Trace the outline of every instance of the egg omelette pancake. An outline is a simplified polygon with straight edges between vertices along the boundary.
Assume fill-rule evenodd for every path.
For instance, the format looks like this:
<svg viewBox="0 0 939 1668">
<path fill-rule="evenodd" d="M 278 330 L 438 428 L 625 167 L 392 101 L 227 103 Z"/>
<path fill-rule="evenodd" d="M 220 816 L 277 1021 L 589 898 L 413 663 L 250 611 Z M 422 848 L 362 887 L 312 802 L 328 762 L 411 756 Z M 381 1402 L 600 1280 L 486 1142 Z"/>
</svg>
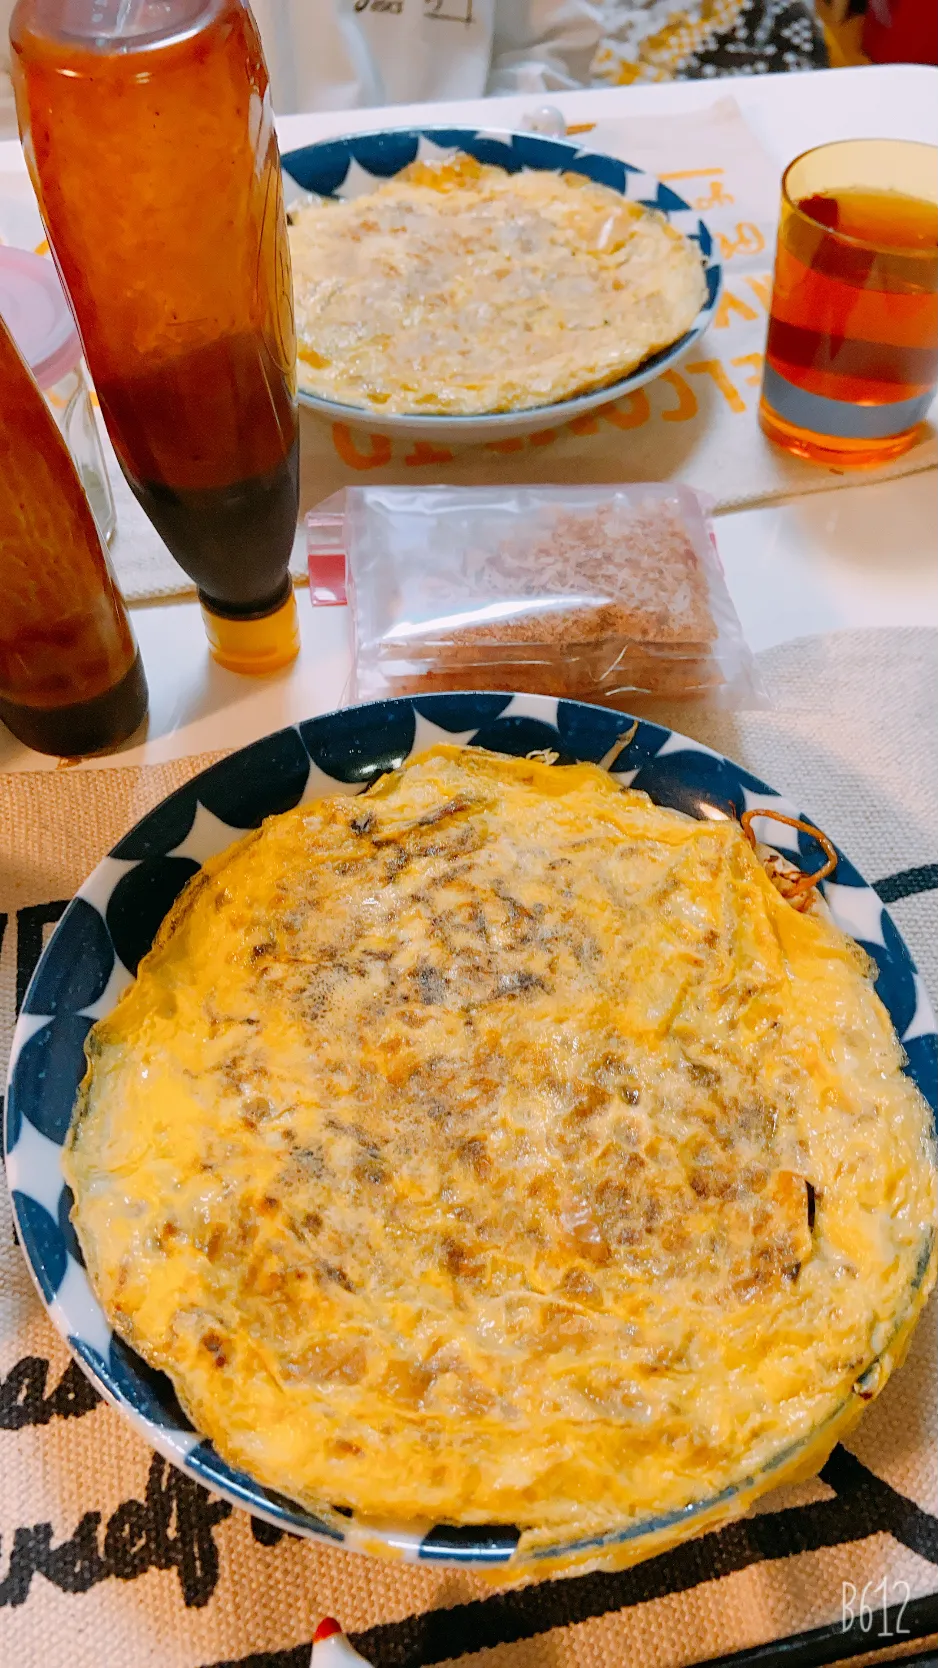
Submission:
<svg viewBox="0 0 939 1668">
<path fill-rule="evenodd" d="M 612 383 L 689 330 L 707 295 L 700 251 L 660 215 L 581 175 L 528 171 L 515 174 L 462 157 L 438 165 L 416 162 L 366 195 L 347 200 L 322 199 L 290 212 L 290 238 L 298 344 L 298 381 L 303 391 L 344 404 L 384 412 L 470 415 L 535 407 Z"/>
<path fill-rule="evenodd" d="M 229 1461 L 315 1510 L 327 1502 L 373 1518 L 520 1524 L 523 1549 L 680 1509 L 754 1473 L 885 1376 L 932 1276 L 910 1294 L 929 1249 L 934 1196 L 928 1109 L 910 1079 L 863 953 L 819 912 L 800 914 L 780 896 L 735 822 L 696 821 L 652 803 L 592 764 L 562 766 L 439 745 L 358 796 L 326 798 L 274 817 L 206 864 L 177 900 L 134 982 L 88 1037 L 88 1067 L 65 1154 L 77 1230 L 95 1290 L 118 1334 L 171 1378 L 191 1419 Z"/>
</svg>

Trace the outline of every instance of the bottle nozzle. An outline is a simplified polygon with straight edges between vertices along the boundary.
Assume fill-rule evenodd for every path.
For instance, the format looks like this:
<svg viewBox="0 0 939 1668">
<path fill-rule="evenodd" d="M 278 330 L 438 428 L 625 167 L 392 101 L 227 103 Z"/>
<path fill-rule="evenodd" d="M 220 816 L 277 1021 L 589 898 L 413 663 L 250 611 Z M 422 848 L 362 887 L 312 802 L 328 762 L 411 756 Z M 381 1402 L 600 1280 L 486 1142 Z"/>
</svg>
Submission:
<svg viewBox="0 0 939 1668">
<path fill-rule="evenodd" d="M 290 664 L 298 655 L 300 646 L 299 623 L 295 597 L 292 587 L 286 601 L 269 614 L 248 619 L 229 618 L 212 611 L 206 603 L 201 604 L 203 617 L 211 653 L 218 664 L 237 673 L 252 675 L 262 675 L 276 671 Z"/>
</svg>

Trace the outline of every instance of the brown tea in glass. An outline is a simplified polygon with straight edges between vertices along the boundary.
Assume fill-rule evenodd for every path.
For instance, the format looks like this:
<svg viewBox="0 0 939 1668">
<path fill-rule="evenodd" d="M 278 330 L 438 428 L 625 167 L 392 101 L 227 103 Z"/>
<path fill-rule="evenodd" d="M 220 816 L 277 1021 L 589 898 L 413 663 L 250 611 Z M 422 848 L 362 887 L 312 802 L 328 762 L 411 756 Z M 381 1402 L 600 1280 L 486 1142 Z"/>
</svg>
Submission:
<svg viewBox="0 0 939 1668">
<path fill-rule="evenodd" d="M 785 173 L 760 415 L 767 436 L 800 456 L 837 465 L 877 465 L 899 455 L 917 440 L 936 389 L 937 305 L 936 149 L 908 142 L 856 141 L 822 147 L 797 159 Z"/>
</svg>

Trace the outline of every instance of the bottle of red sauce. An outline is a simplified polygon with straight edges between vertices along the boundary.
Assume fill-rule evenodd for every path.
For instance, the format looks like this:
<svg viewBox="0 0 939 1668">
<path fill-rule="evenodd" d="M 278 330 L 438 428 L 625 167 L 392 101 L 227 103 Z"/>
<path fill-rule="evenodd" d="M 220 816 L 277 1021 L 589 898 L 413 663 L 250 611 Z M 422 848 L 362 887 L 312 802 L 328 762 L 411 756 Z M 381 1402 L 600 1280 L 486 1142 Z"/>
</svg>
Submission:
<svg viewBox="0 0 939 1668">
<path fill-rule="evenodd" d="M 936 6 L 932 0 L 867 0 L 861 43 L 863 53 L 875 63 L 919 63 L 935 65 L 939 56 L 939 35 Z"/>
<path fill-rule="evenodd" d="M 69 296 L 112 445 L 133 491 L 178 562 L 197 584 L 213 654 L 235 670 L 263 672 L 287 663 L 298 652 L 297 619 L 288 566 L 298 509 L 298 439 L 292 287 L 279 164 L 264 60 L 256 26 L 245 0 L 18 0 L 11 26 L 13 77 L 21 136 L 52 252 Z"/>
<path fill-rule="evenodd" d="M 147 688 L 136 643 L 91 509 L 65 441 L 39 389 L 0 318 L 0 550 L 3 556 L 3 604 L 0 610 L 0 718 L 23 743 L 44 753 L 74 756 L 93 754 L 113 748 L 137 728 L 147 712 Z"/>
</svg>

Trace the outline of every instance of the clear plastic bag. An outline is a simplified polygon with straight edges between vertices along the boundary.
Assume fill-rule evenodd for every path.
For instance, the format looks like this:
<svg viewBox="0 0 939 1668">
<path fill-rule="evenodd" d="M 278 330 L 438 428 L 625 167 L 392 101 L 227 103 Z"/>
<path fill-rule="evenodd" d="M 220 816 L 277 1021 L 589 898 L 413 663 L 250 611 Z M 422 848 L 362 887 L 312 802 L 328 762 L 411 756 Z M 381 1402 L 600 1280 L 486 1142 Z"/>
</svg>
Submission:
<svg viewBox="0 0 939 1668">
<path fill-rule="evenodd" d="M 557 695 L 631 710 L 650 701 L 702 698 L 726 708 L 765 705 L 763 689 L 728 592 L 704 506 L 697 493 L 681 485 L 436 488 L 374 487 L 348 489 L 307 517 L 312 595 L 320 602 L 336 601 L 336 552 L 345 549 L 347 590 L 354 623 L 353 701 L 444 690 L 497 689 Z"/>
</svg>

